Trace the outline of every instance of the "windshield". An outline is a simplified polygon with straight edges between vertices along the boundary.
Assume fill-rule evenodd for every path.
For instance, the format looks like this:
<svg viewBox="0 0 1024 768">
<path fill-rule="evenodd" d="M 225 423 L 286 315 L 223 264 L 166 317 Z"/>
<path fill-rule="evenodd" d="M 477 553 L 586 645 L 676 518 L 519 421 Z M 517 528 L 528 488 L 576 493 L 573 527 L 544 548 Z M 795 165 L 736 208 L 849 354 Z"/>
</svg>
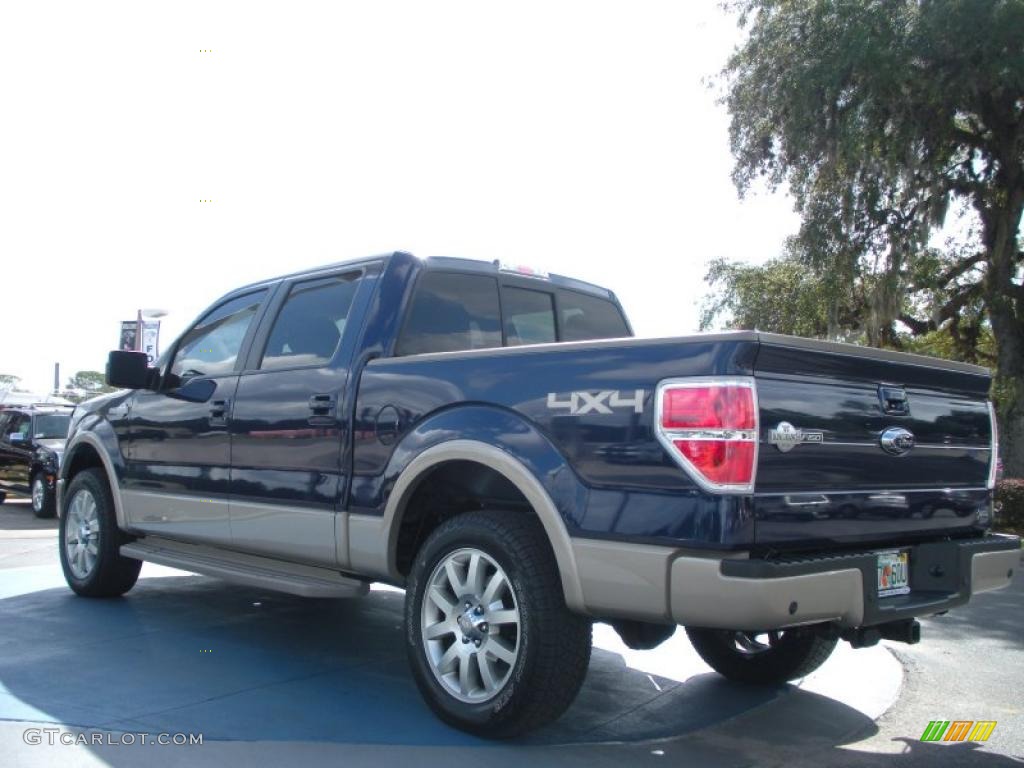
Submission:
<svg viewBox="0 0 1024 768">
<path fill-rule="evenodd" d="M 34 428 L 34 439 L 63 439 L 67 437 L 68 430 L 70 422 L 70 414 L 41 414 L 36 416 Z"/>
</svg>

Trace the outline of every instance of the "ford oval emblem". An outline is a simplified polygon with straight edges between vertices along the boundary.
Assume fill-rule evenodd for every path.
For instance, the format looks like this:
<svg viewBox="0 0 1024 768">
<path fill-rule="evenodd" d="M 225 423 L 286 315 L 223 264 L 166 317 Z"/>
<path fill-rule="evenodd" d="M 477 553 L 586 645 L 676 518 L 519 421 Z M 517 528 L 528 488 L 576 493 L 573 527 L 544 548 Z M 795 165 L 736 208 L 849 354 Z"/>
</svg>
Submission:
<svg viewBox="0 0 1024 768">
<path fill-rule="evenodd" d="M 915 446 L 915 439 L 913 434 L 909 430 L 899 427 L 892 427 L 883 431 L 880 437 L 880 444 L 882 449 L 889 454 L 899 456 L 907 454 Z"/>
</svg>

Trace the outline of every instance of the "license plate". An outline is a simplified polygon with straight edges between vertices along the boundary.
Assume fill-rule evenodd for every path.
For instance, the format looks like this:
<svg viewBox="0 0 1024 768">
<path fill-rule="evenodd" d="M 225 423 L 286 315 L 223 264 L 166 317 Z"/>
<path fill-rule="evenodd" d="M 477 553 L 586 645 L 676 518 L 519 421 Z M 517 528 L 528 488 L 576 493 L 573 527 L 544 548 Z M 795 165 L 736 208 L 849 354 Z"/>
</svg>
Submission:
<svg viewBox="0 0 1024 768">
<path fill-rule="evenodd" d="M 878 595 L 882 597 L 895 595 L 906 594 L 910 592 L 909 579 L 909 551 L 892 551 L 877 553 L 877 583 Z"/>
</svg>

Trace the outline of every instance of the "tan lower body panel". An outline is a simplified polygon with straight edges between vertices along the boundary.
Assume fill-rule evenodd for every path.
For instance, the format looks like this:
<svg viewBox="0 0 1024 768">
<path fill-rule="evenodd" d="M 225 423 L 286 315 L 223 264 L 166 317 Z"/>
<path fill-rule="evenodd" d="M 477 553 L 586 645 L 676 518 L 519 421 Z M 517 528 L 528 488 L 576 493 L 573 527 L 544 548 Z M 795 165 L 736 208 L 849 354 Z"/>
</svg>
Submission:
<svg viewBox="0 0 1024 768">
<path fill-rule="evenodd" d="M 586 611 L 593 616 L 735 629 L 748 628 L 768 629 L 834 620 L 846 626 L 855 626 L 864 618 L 862 575 L 855 568 L 808 575 L 769 579 L 735 578 L 721 575 L 721 560 L 727 557 L 744 558 L 746 553 L 712 553 L 702 556 L 671 548 L 599 540 L 573 539 L 573 545 Z"/>
<path fill-rule="evenodd" d="M 860 570 L 846 569 L 805 575 L 768 579 L 738 578 L 721 575 L 720 561 L 685 557 L 673 561 L 671 571 L 671 609 L 673 619 L 679 624 L 730 629 L 770 629 L 836 620 L 843 626 L 857 626 L 864 620 L 863 583 Z"/>
<path fill-rule="evenodd" d="M 972 562 L 972 594 L 998 589 L 1008 586 L 1011 582 L 1014 570 L 1021 565 L 1022 554 L 1020 550 L 995 551 L 973 555 Z"/>
<path fill-rule="evenodd" d="M 668 598 L 669 563 L 677 551 L 669 548 L 599 540 L 574 539 L 572 545 L 582 588 L 585 608 L 591 615 L 652 621 L 670 621 Z"/>
<path fill-rule="evenodd" d="M 809 574 L 771 578 L 740 578 L 721 574 L 722 559 L 746 556 L 742 553 L 708 553 L 704 555 L 672 548 L 599 540 L 573 539 L 573 546 L 586 612 L 598 618 L 627 619 L 729 629 L 772 629 L 833 621 L 844 627 L 859 627 L 864 620 L 864 586 L 861 571 L 855 568 L 841 568 Z M 975 553 L 971 563 L 971 592 L 975 594 L 1007 586 L 1021 561 L 1020 550 Z"/>
<path fill-rule="evenodd" d="M 194 495 L 132 490 L 121 490 L 120 494 L 126 517 L 126 526 L 129 530 L 164 536 L 175 536 L 194 541 L 231 546 L 232 541 L 230 522 L 230 502 L 225 498 L 205 497 Z"/>
</svg>

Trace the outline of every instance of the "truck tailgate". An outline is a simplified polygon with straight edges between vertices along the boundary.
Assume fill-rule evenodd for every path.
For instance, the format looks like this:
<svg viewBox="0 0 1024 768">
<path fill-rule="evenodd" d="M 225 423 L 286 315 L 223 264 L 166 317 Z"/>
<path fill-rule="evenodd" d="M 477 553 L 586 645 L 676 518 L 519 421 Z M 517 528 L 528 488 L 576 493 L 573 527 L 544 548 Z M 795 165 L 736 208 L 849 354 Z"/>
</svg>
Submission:
<svg viewBox="0 0 1024 768">
<path fill-rule="evenodd" d="M 992 458 L 992 428 L 987 397 L 990 381 L 987 371 L 978 367 L 846 345 L 823 343 L 762 334 L 755 364 L 760 425 L 755 494 L 755 538 L 759 545 L 781 548 L 910 540 L 919 536 L 967 531 L 987 521 L 992 507 L 988 486 Z"/>
</svg>

